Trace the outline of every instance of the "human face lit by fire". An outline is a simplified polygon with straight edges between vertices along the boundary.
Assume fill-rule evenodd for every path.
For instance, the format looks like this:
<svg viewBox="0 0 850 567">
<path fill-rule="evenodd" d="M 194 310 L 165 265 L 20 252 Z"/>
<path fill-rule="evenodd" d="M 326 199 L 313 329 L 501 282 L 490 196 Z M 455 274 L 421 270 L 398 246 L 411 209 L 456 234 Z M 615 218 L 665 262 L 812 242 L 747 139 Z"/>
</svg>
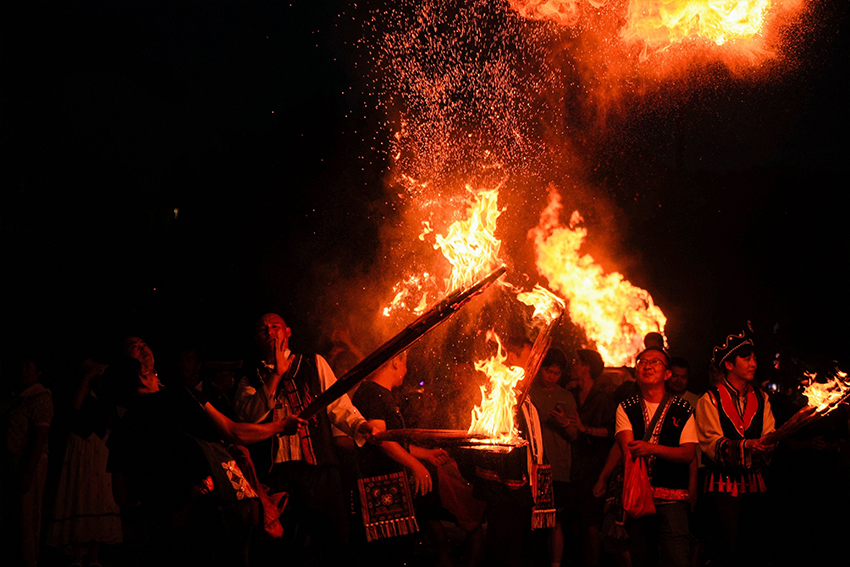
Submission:
<svg viewBox="0 0 850 567">
<path fill-rule="evenodd" d="M 124 354 L 139 361 L 141 365 L 142 374 L 149 374 L 153 373 L 155 364 L 154 358 L 152 352 L 146 343 L 140 338 L 131 336 L 124 340 Z"/>
<path fill-rule="evenodd" d="M 558 385 L 562 375 L 563 371 L 559 365 L 553 364 L 540 369 L 539 378 L 542 386 L 546 389 L 551 389 Z"/>
<path fill-rule="evenodd" d="M 681 395 L 687 390 L 688 380 L 688 369 L 674 366 L 671 369 L 671 376 L 667 384 L 669 391 L 677 395 Z"/>
<path fill-rule="evenodd" d="M 637 362 L 637 383 L 643 386 L 652 386 L 664 384 L 670 377 L 672 373 L 667 366 L 667 359 L 665 355 L 659 351 L 655 350 L 648 350 L 641 354 Z"/>
<path fill-rule="evenodd" d="M 756 356 L 754 352 L 750 352 L 749 356 L 735 356 L 734 362 L 730 363 L 728 360 L 724 363 L 728 371 L 727 376 L 734 376 L 748 382 L 753 380 L 757 366 Z"/>
<path fill-rule="evenodd" d="M 270 358 L 274 357 L 275 348 L 284 351 L 288 349 L 288 342 L 292 332 L 280 315 L 270 313 L 263 316 L 257 324 L 256 339 L 258 345 L 265 355 Z"/>
</svg>

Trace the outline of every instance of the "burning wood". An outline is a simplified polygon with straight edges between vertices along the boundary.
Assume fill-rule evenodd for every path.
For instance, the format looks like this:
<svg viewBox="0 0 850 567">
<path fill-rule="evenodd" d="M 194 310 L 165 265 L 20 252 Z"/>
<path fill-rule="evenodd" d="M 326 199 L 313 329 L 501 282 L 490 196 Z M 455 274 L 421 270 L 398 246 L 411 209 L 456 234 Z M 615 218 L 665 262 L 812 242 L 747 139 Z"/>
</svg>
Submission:
<svg viewBox="0 0 850 567">
<path fill-rule="evenodd" d="M 420 445 L 426 445 L 435 443 L 444 444 L 453 444 L 467 442 L 473 439 L 487 439 L 486 435 L 478 434 L 471 434 L 465 430 L 420 429 L 409 429 L 395 429 L 379 433 L 374 436 L 375 441 L 385 441 L 408 442 Z"/>
<path fill-rule="evenodd" d="M 844 372 L 838 371 L 837 376 L 824 384 L 812 381 L 802 394 L 807 397 L 809 403 L 795 414 L 780 427 L 773 432 L 765 436 L 764 441 L 768 444 L 774 444 L 785 439 L 803 427 L 810 424 L 827 415 L 850 397 L 850 380 Z"/>
<path fill-rule="evenodd" d="M 523 388 L 517 400 L 517 407 L 521 407 L 526 397 L 552 342 L 552 334 L 562 320 L 565 306 L 562 300 L 538 284 L 532 292 L 519 294 L 518 299 L 524 303 L 535 306 L 535 315 L 539 315 L 544 319 L 545 325 L 536 338 L 526 365 L 525 374 L 528 378 L 523 384 Z"/>
<path fill-rule="evenodd" d="M 414 321 L 355 366 L 311 403 L 298 417 L 308 419 L 342 396 L 358 383 L 386 362 L 410 346 L 427 333 L 456 313 L 471 299 L 485 290 L 506 272 L 506 267 L 502 266 L 473 285 L 465 289 L 457 290 Z"/>
<path fill-rule="evenodd" d="M 524 370 L 518 366 L 508 366 L 506 362 L 508 357 L 497 335 L 492 331 L 487 331 L 487 340 L 497 342 L 497 353 L 489 359 L 475 362 L 475 369 L 486 374 L 490 378 L 489 388 L 481 386 L 482 403 L 473 409 L 471 425 L 469 431 L 469 435 L 481 435 L 488 439 L 502 443 L 513 443 L 519 441 L 520 437 L 515 425 L 515 388 L 524 375 Z"/>
</svg>

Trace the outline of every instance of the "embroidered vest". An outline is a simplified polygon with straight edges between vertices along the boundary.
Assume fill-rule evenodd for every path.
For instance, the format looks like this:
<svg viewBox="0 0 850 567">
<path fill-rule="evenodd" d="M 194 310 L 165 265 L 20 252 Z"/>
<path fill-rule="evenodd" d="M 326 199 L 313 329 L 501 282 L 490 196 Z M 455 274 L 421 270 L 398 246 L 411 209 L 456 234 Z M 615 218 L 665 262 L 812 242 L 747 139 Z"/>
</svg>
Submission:
<svg viewBox="0 0 850 567">
<path fill-rule="evenodd" d="M 687 489 L 689 468 L 688 463 L 678 463 L 654 457 L 649 464 L 650 483 L 654 488 Z M 674 397 L 667 414 L 663 418 L 658 441 L 659 445 L 679 447 L 682 430 L 693 411 L 689 403 L 678 397 Z M 646 428 L 640 396 L 635 396 L 623 402 L 623 408 L 632 426 L 634 438 L 638 440 L 643 438 Z M 659 405 L 657 411 L 662 411 L 663 407 Z"/>
<path fill-rule="evenodd" d="M 743 416 L 739 415 L 735 402 L 737 392 L 731 392 L 725 385 L 721 384 L 709 388 L 708 390 L 717 408 L 721 426 L 725 437 L 738 440 L 745 439 L 759 439 L 762 433 L 765 403 L 764 395 L 759 389 L 748 388 L 748 397 L 751 392 L 753 396 L 749 399 Z"/>
<path fill-rule="evenodd" d="M 314 355 L 296 355 L 292 363 L 295 368 L 294 374 L 285 376 L 279 384 L 276 400 L 289 395 L 291 407 L 296 407 L 291 401 L 295 396 L 300 400 L 301 408 L 295 408 L 296 412 L 306 408 L 309 403 L 321 394 L 322 390 Z M 308 421 L 306 434 L 301 438 L 302 459 L 307 462 L 313 460 L 316 465 L 339 464 L 333 448 L 333 435 L 330 421 L 326 411 L 320 411 Z M 258 474 L 270 470 L 274 463 L 280 436 L 276 436 L 269 440 L 251 445 L 250 450 Z M 258 370 L 247 376 L 253 387 L 259 391 L 263 386 Z M 271 410 L 263 422 L 273 421 L 275 412 Z"/>
</svg>

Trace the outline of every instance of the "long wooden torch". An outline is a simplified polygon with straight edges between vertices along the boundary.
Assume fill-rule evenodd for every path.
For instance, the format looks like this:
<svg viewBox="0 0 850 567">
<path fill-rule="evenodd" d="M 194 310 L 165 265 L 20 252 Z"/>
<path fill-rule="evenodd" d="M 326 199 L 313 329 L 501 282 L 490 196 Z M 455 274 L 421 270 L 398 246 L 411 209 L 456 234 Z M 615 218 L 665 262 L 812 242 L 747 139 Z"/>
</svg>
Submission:
<svg viewBox="0 0 850 567">
<path fill-rule="evenodd" d="M 473 285 L 452 293 L 414 321 L 351 369 L 334 384 L 321 394 L 306 408 L 297 417 L 308 419 L 351 390 L 354 386 L 395 356 L 410 346 L 428 332 L 435 328 L 457 312 L 471 299 L 482 292 L 506 273 L 506 266 L 501 266 Z"/>
</svg>

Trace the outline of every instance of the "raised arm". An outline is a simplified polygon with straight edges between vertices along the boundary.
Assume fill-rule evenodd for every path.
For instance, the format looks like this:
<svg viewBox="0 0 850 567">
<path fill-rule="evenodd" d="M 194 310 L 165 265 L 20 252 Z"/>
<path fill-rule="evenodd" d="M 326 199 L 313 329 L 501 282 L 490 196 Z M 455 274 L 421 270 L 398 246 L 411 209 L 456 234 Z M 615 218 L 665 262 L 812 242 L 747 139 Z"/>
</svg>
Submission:
<svg viewBox="0 0 850 567">
<path fill-rule="evenodd" d="M 244 423 L 234 422 L 221 413 L 210 403 L 206 402 L 203 407 L 205 412 L 212 422 L 218 433 L 226 440 L 230 442 L 246 445 L 264 440 L 275 435 L 294 435 L 300 426 L 306 426 L 307 422 L 295 416 L 288 416 L 282 419 L 266 423 Z"/>
</svg>

